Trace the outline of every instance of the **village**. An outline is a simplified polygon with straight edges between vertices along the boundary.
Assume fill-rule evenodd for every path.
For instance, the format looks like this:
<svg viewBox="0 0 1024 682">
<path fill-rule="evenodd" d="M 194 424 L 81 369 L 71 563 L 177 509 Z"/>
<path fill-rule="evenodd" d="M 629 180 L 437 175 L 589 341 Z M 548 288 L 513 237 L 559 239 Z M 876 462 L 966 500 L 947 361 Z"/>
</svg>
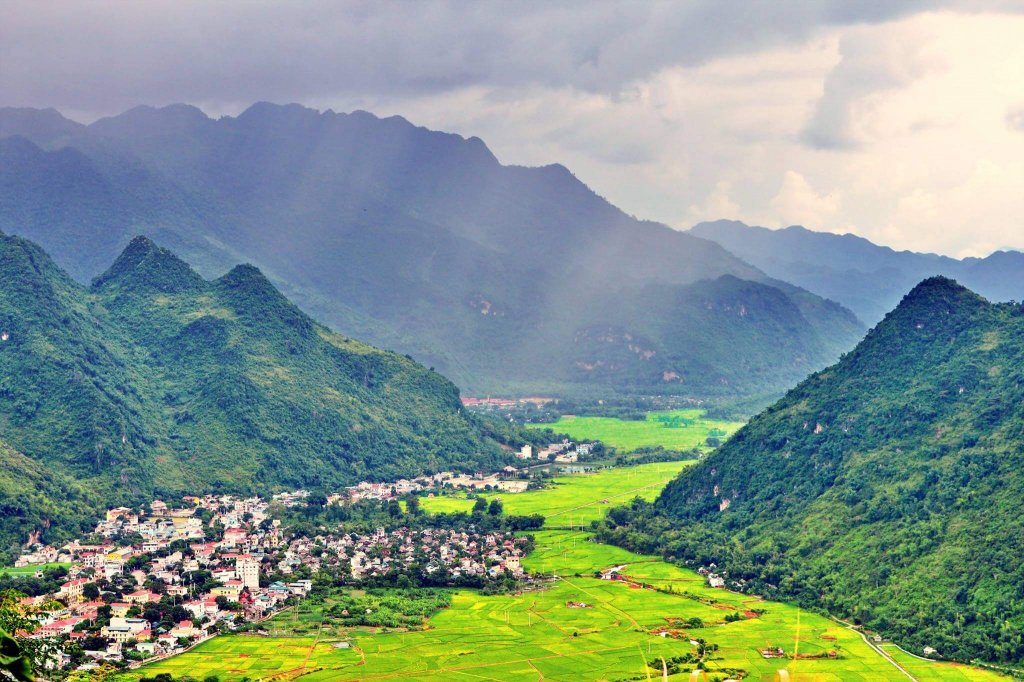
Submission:
<svg viewBox="0 0 1024 682">
<path fill-rule="evenodd" d="M 447 471 L 411 479 L 402 479 L 392 482 L 363 482 L 346 488 L 344 492 L 328 496 L 328 502 L 358 501 L 365 499 L 385 500 L 410 494 L 425 492 L 429 494 L 443 490 L 498 491 L 516 493 L 526 491 L 534 474 L 530 468 L 550 464 L 574 464 L 586 459 L 594 451 L 595 443 L 575 443 L 567 439 L 557 443 L 552 443 L 536 450 L 530 445 L 524 445 L 515 453 L 517 458 L 526 463 L 523 467 L 507 466 L 500 471 L 487 474 L 463 474 Z"/>
<path fill-rule="evenodd" d="M 110 509 L 95 532 L 106 539 L 102 544 L 69 543 L 60 548 L 40 547 L 19 559 L 19 564 L 39 559 L 70 565 L 58 590 L 21 599 L 21 604 L 38 624 L 38 630 L 18 633 L 35 639 L 56 638 L 63 643 L 78 644 L 87 660 L 78 668 L 87 670 L 101 662 L 140 662 L 156 657 L 176 654 L 210 637 L 243 624 L 259 622 L 307 595 L 313 587 L 313 576 L 322 570 L 345 576 L 354 584 L 415 566 L 426 575 L 445 576 L 439 583 L 458 582 L 460 578 L 524 577 L 520 564 L 524 540 L 503 532 L 482 533 L 441 529 L 378 529 L 370 534 L 343 533 L 289 539 L 278 521 L 267 518 L 268 503 L 260 498 L 241 499 L 230 496 L 191 498 L 190 508 L 169 510 L 163 501 L 153 501 L 146 516 L 124 508 Z M 71 663 L 70 653 L 59 651 L 53 665 L 64 668 Z M 206 531 L 199 515 L 202 510 L 214 512 Z M 123 544 L 120 540 L 131 535 L 147 538 L 140 543 Z M 304 498 L 302 491 L 285 495 L 291 505 Z M 209 526 L 220 539 L 207 541 Z"/>
<path fill-rule="evenodd" d="M 342 532 L 292 536 L 273 511 L 308 506 L 309 491 L 275 493 L 270 499 L 226 495 L 186 496 L 172 503 L 154 499 L 144 509 L 110 508 L 87 540 L 75 540 L 62 546 L 32 545 L 14 562 L 17 569 L 37 567 L 34 578 L 57 588 L 22 598 L 20 605 L 36 626 L 17 634 L 54 643 L 51 666 L 88 670 L 107 662 L 127 666 L 180 653 L 217 634 L 260 622 L 309 595 L 318 572 L 342 577 L 347 584 L 378 580 L 414 569 L 430 584 L 477 585 L 501 578 L 524 579 L 520 561 L 527 551 L 528 539 L 504 531 L 482 532 L 475 529 L 401 528 L 364 533 Z M 346 505 L 369 499 L 385 501 L 417 494 L 432 496 L 446 489 L 520 491 L 528 487 L 529 468 L 507 467 L 499 473 L 469 475 L 448 472 L 390 483 L 363 482 L 326 497 L 326 505 Z M 590 446 L 563 442 L 541 450 L 545 457 L 590 453 Z M 529 445 L 518 454 L 533 459 Z"/>
<path fill-rule="evenodd" d="M 291 555 L 279 521 L 268 518 L 268 503 L 258 497 L 243 499 L 230 496 L 186 497 L 177 509 L 155 499 L 143 513 L 123 506 L 108 510 L 89 543 L 76 540 L 58 548 L 43 545 L 20 557 L 15 566 L 68 565 L 58 590 L 23 598 L 20 603 L 38 624 L 36 631 L 19 633 L 34 639 L 56 638 L 61 644 L 50 664 L 61 669 L 71 664 L 71 651 L 80 651 L 80 669 L 88 670 L 101 662 L 134 662 L 175 653 L 244 622 L 259 621 L 293 600 L 307 595 L 313 582 L 304 576 L 290 581 L 264 579 L 271 574 L 288 574 L 305 559 Z M 278 571 L 273 559 L 282 551 L 290 571 Z M 45 578 L 50 571 L 39 568 L 35 577 Z"/>
</svg>

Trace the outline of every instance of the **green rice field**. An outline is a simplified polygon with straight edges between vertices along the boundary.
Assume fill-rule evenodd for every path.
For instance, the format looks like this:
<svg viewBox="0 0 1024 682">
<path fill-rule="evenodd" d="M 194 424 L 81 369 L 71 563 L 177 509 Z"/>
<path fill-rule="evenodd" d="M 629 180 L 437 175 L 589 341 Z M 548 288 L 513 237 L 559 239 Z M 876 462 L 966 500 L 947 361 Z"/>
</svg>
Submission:
<svg viewBox="0 0 1024 682">
<path fill-rule="evenodd" d="M 421 630 L 389 632 L 378 628 L 320 628 L 315 609 L 278 615 L 267 627 L 275 636 L 230 635 L 218 637 L 185 654 L 145 666 L 133 675 L 169 673 L 177 677 L 265 680 L 502 680 L 532 682 L 551 680 L 691 680 L 691 665 L 681 664 L 678 673 L 662 678 L 661 661 L 696 653 L 698 639 L 715 649 L 702 665 L 712 680 L 744 674 L 744 679 L 817 681 L 932 680 L 973 681 L 1005 679 L 995 673 L 965 666 L 920 660 L 888 645 L 876 650 L 862 635 L 843 624 L 792 606 L 710 587 L 697 573 L 619 548 L 595 543 L 587 531 L 563 529 L 559 519 L 572 511 L 584 519 L 605 512 L 602 495 L 627 499 L 640 487 L 642 496 L 651 497 L 684 463 L 671 463 L 563 477 L 554 489 L 504 496 L 509 513 L 549 513 L 553 529 L 534 532 L 536 548 L 523 562 L 527 571 L 552 576 L 544 589 L 512 595 L 486 596 L 467 590 L 454 591 L 451 607 L 435 613 Z M 594 573 L 618 566 L 623 580 L 601 580 Z M 783 658 L 765 658 L 759 650 L 781 646 Z M 447 497 L 423 501 L 428 508 L 454 503 Z"/>
<path fill-rule="evenodd" d="M 551 480 L 551 488 L 515 493 L 496 492 L 483 494 L 484 498 L 501 497 L 506 514 L 521 515 L 541 514 L 546 517 L 548 526 L 581 526 L 603 517 L 610 506 L 625 504 L 636 496 L 652 501 L 664 486 L 693 461 L 681 461 L 647 464 L 626 468 L 606 469 L 595 472 L 557 477 Z M 420 499 L 422 508 L 432 513 L 470 511 L 474 502 L 463 494 Z"/>
<path fill-rule="evenodd" d="M 46 564 L 38 564 L 22 567 L 0 567 L 0 574 L 8 574 L 12 576 L 33 576 L 38 571 L 53 568 L 70 568 L 70 563 L 50 563 Z"/>
<path fill-rule="evenodd" d="M 642 447 L 662 446 L 668 449 L 685 450 L 704 446 L 707 438 L 713 436 L 724 439 L 740 428 L 744 423 L 709 419 L 705 417 L 705 411 L 700 409 L 683 409 L 679 410 L 649 412 L 645 420 L 632 421 L 606 417 L 564 416 L 554 423 L 542 424 L 527 424 L 531 428 L 549 428 L 561 433 L 565 433 L 578 440 L 598 440 L 622 450 L 631 450 Z"/>
<path fill-rule="evenodd" d="M 883 644 L 881 648 L 908 671 L 913 677 L 921 682 L 928 682 L 944 680 L 973 680 L 1008 679 L 983 670 L 960 664 L 938 664 L 907 653 L 895 645 L 889 644 Z"/>
</svg>

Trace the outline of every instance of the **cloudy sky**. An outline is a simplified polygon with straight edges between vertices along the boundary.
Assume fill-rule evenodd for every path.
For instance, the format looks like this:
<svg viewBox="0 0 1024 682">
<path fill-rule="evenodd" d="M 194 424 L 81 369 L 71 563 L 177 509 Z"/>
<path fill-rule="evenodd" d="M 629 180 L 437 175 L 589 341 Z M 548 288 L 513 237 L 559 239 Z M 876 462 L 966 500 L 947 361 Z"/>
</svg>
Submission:
<svg viewBox="0 0 1024 682">
<path fill-rule="evenodd" d="M 140 104 L 194 103 L 212 115 L 235 114 L 256 100 L 402 115 L 420 125 L 482 137 L 504 163 L 535 165 L 558 162 L 628 212 L 683 228 L 704 219 L 733 218 L 772 227 L 798 223 L 814 229 L 856 233 L 893 247 L 980 256 L 1002 247 L 1024 248 L 1024 0 L 678 0 L 671 2 L 293 2 L 237 1 L 59 2 L 8 0 L 0 4 L 0 105 L 54 107 L 83 123 Z"/>
</svg>

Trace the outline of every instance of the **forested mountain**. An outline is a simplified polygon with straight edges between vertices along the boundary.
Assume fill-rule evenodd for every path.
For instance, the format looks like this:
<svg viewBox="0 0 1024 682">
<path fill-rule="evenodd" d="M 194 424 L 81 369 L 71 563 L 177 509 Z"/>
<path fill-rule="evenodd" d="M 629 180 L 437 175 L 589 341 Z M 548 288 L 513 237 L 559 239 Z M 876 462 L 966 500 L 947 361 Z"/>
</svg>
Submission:
<svg viewBox="0 0 1024 682">
<path fill-rule="evenodd" d="M 6 565 L 15 556 L 21 544 L 38 539 L 56 539 L 87 536 L 94 528 L 101 502 L 101 496 L 74 480 L 71 476 L 57 472 L 55 468 L 25 456 L 0 440 L 0 560 Z"/>
<path fill-rule="evenodd" d="M 39 247 L 22 238 L 4 235 L 0 237 L 0 417 L 2 444 L 0 551 L 51 525 L 54 536 L 77 529 L 99 503 L 112 504 L 186 492 L 219 491 L 259 492 L 306 487 L 334 488 L 365 478 L 380 480 L 448 468 L 499 467 L 508 457 L 475 419 L 463 412 L 457 389 L 444 377 L 407 359 L 329 331 L 306 316 L 251 265 L 239 265 L 215 281 L 206 281 L 169 251 L 142 237 L 132 240 L 110 268 L 86 287 L 73 282 Z"/>
<path fill-rule="evenodd" d="M 585 391 L 632 390 L 741 395 L 781 391 L 853 346 L 864 329 L 843 307 L 770 278 L 715 243 L 628 216 L 591 191 L 561 165 L 529 168 L 501 165 L 481 140 L 425 130 L 397 117 L 381 119 L 364 112 L 345 114 L 259 103 L 237 116 L 213 120 L 194 107 L 137 108 L 83 127 L 50 110 L 0 109 L 0 202 L 0 228 L 38 241 L 80 282 L 95 276 L 133 236 L 143 231 L 181 255 L 207 277 L 217 276 L 238 262 L 254 262 L 297 304 L 338 331 L 414 355 L 472 391 Z M 703 352 L 709 336 L 754 338 L 727 355 Z M 645 336 L 643 351 L 631 352 L 628 343 L 593 341 L 611 327 L 617 339 Z M 682 343 L 664 330 L 682 328 L 698 344 Z M 781 361 L 772 350 L 793 347 Z M 640 293 L 653 285 L 659 293 L 648 298 Z M 775 333 L 785 326 L 794 342 Z M 735 279 L 758 286 L 736 287 Z"/>
<path fill-rule="evenodd" d="M 865 323 L 873 325 L 895 306 L 916 283 L 933 276 L 953 278 L 992 301 L 1024 300 L 1024 253 L 1016 251 L 998 251 L 984 258 L 957 259 L 933 254 L 893 250 L 851 234 L 839 235 L 812 231 L 798 225 L 776 230 L 746 225 L 736 221 L 722 220 L 695 225 L 689 233 L 718 243 L 771 276 L 789 282 L 848 307 Z"/>
<path fill-rule="evenodd" d="M 935 277 L 919 284 L 855 349 L 834 366 L 813 375 L 739 431 L 724 446 L 669 484 L 654 505 L 614 511 L 615 526 L 604 530 L 606 537 L 643 550 L 659 551 L 695 566 L 715 563 L 728 580 L 756 593 L 791 598 L 856 620 L 891 636 L 916 652 L 929 645 L 948 658 L 1019 662 L 1024 656 L 1020 623 L 1024 621 L 1024 564 L 1019 560 L 1024 519 L 1019 509 L 1024 490 L 1024 308 L 1016 303 L 993 304 L 950 280 Z"/>
</svg>

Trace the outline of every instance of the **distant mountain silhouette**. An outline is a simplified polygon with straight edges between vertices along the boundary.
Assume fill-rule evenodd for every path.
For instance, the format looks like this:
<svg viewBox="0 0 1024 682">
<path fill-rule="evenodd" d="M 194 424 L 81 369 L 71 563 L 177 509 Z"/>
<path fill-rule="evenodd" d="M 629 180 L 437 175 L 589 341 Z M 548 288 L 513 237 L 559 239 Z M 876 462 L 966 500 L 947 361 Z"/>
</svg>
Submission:
<svg viewBox="0 0 1024 682">
<path fill-rule="evenodd" d="M 955 279 L 992 301 L 1024 300 L 1024 253 L 1013 251 L 998 251 L 985 258 L 966 258 L 961 260 L 933 254 L 896 251 L 851 234 L 841 235 L 811 231 L 799 226 L 776 230 L 746 225 L 740 222 L 723 220 L 698 224 L 688 232 L 692 235 L 715 241 L 733 253 L 756 266 L 772 277 L 776 277 L 838 302 L 851 309 L 866 323 L 875 324 L 918 282 L 932 276 L 944 276 Z"/>
</svg>

